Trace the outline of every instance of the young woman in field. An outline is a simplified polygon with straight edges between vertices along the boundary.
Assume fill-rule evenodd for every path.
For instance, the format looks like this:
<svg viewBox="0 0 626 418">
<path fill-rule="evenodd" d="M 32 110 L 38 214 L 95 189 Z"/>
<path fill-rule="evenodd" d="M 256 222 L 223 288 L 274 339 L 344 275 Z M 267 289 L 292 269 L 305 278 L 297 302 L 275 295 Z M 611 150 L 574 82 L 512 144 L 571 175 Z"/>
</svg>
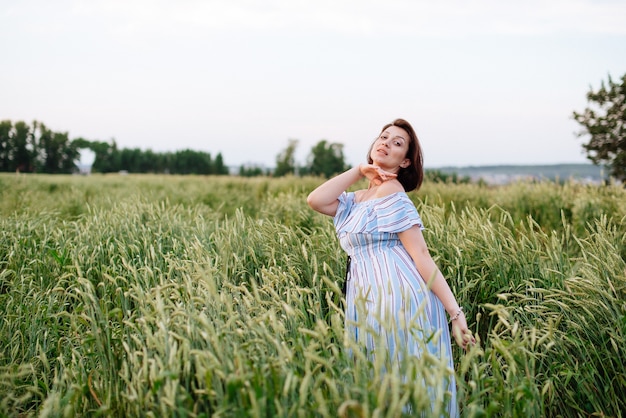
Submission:
<svg viewBox="0 0 626 418">
<path fill-rule="evenodd" d="M 307 202 L 315 211 L 334 217 L 334 224 L 342 247 L 349 255 L 346 292 L 346 327 L 354 339 L 364 344 L 370 356 L 375 356 L 376 340 L 382 338 L 391 359 L 398 360 L 405 354 L 418 356 L 425 348 L 438 358 L 447 360 L 449 369 L 453 369 L 450 333 L 445 312 L 449 315 L 454 339 L 463 348 L 474 341 L 465 317 L 448 284 L 431 257 L 422 233 L 423 225 L 418 212 L 406 193 L 419 188 L 423 179 L 422 151 L 417 136 L 409 123 L 401 118 L 384 127 L 369 149 L 367 164 L 361 164 L 325 182 L 308 195 Z M 457 414 L 455 381 L 451 378 L 447 389 L 452 397 L 447 408 L 451 416 Z M 349 193 L 347 189 L 365 176 L 369 181 L 368 188 Z"/>
</svg>

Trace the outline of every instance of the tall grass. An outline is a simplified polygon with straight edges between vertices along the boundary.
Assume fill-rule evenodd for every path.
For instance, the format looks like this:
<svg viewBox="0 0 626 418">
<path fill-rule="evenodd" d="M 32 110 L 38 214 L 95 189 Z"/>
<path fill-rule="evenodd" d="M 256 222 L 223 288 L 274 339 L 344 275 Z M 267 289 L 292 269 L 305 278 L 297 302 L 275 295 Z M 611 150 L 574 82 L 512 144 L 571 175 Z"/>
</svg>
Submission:
<svg viewBox="0 0 626 418">
<path fill-rule="evenodd" d="M 315 178 L 260 179 L 148 176 L 94 176 L 90 177 L 0 176 L 0 416 L 335 416 L 392 417 L 423 410 L 436 416 L 444 403 L 431 404 L 421 382 L 445 379 L 445 371 L 431 359 L 416 359 L 405 365 L 405 372 L 419 378 L 404 380 L 396 369 L 383 374 L 384 365 L 370 363 L 344 337 L 340 290 L 345 258 L 338 245 L 330 220 L 307 209 L 304 196 L 321 181 Z M 547 183 L 521 183 L 501 188 L 427 184 L 414 198 L 427 227 L 425 234 L 432 253 L 463 306 L 479 344 L 466 353 L 455 348 L 455 363 L 462 416 L 621 416 L 626 407 L 625 345 L 626 341 L 626 199 L 623 189 Z"/>
</svg>

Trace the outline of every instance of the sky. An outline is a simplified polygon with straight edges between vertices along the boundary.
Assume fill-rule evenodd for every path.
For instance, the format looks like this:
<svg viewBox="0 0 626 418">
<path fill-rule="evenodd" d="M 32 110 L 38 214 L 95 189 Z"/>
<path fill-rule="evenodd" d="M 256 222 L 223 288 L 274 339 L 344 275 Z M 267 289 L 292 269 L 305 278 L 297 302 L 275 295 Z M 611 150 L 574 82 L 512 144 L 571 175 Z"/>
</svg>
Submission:
<svg viewBox="0 0 626 418">
<path fill-rule="evenodd" d="M 169 0 L 0 0 L 0 120 L 42 122 L 51 130 L 94 141 L 116 141 L 119 147 L 163 152 L 190 149 L 222 155 L 227 165 L 257 164 L 271 167 L 292 138 L 298 140 L 296 161 L 304 165 L 312 147 L 321 140 L 343 144 L 346 161 L 353 165 L 364 161 L 370 144 L 386 123 L 404 117 L 414 126 L 423 148 L 425 167 L 527 164 L 588 163 L 581 145 L 587 138 L 575 135 L 581 128 L 571 115 L 588 107 L 586 93 L 611 77 L 616 80 L 626 73 L 626 0 L 528 0 L 522 3 L 497 0 Z"/>
</svg>

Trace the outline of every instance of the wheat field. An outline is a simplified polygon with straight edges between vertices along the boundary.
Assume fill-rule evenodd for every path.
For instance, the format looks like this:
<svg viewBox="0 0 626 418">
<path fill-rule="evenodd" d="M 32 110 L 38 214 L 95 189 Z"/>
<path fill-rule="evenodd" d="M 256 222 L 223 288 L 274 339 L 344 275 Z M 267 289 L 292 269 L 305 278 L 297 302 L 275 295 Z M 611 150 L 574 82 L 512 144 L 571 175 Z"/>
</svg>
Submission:
<svg viewBox="0 0 626 418">
<path fill-rule="evenodd" d="M 425 416 L 439 415 L 444 401 L 432 405 L 423 385 L 445 378 L 445 371 L 432 359 L 408 359 L 403 373 L 416 378 L 404 380 L 398 372 L 370 362 L 344 336 L 341 291 L 345 262 L 330 219 L 311 211 L 305 203 L 306 195 L 323 180 L 315 178 L 252 178 L 185 176 L 57 176 L 0 174 L 0 417 L 152 416 L 156 417 L 398 417 L 423 411 Z M 432 254 L 464 309 L 478 344 L 468 351 L 454 350 L 461 416 L 545 416 L 552 417 L 623 416 L 626 409 L 626 190 L 616 186 L 522 182 L 500 187 L 427 183 L 412 196 L 427 228 L 424 233 Z"/>
</svg>

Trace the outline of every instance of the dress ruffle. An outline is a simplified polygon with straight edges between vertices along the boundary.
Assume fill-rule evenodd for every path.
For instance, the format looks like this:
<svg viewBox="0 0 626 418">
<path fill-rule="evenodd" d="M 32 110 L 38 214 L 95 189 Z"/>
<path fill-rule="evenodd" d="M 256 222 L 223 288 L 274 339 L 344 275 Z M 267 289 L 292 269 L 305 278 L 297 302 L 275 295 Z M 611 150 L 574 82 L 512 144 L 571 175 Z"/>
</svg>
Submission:
<svg viewBox="0 0 626 418">
<path fill-rule="evenodd" d="M 339 203 L 334 219 L 335 226 L 339 235 L 344 231 L 371 233 L 397 233 L 402 232 L 417 224 L 422 231 L 424 228 L 423 223 L 413 203 L 405 192 L 398 192 L 383 197 L 362 202 L 356 202 L 354 192 L 344 192 L 339 197 Z M 363 206 L 364 211 L 362 216 L 350 217 L 354 206 Z"/>
<path fill-rule="evenodd" d="M 407 230 L 416 225 L 423 229 L 423 223 L 414 205 L 405 192 L 398 192 L 373 201 L 373 213 L 376 218 L 377 228 L 378 232 L 398 233 Z"/>
</svg>

